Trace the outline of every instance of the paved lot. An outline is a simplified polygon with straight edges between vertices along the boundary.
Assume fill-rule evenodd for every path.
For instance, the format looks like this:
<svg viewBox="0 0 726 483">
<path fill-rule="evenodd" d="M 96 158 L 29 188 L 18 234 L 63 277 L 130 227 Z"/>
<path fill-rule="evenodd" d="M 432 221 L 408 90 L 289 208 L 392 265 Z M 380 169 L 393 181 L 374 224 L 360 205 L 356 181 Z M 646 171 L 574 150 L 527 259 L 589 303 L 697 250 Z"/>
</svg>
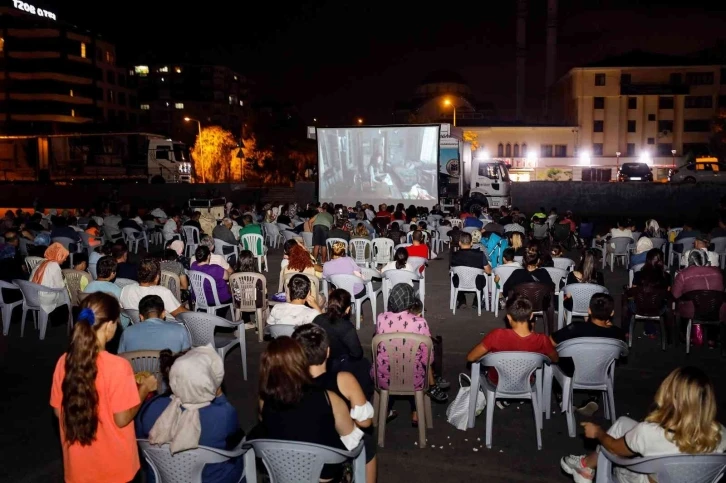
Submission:
<svg viewBox="0 0 726 483">
<path fill-rule="evenodd" d="M 558 459 L 565 454 L 583 452 L 585 442 L 581 437 L 568 438 L 564 416 L 556 414 L 544 422 L 542 451 L 537 451 L 531 407 L 526 403 L 495 411 L 493 449 L 484 448 L 484 415 L 478 418 L 474 429 L 462 433 L 447 423 L 445 416 L 446 405 L 434 405 L 434 429 L 428 432 L 429 448 L 419 449 L 416 445 L 418 431 L 410 426 L 407 405 L 398 403 L 399 418 L 388 425 L 385 448 L 379 448 L 379 481 L 453 482 L 490 481 L 515 482 L 557 482 L 568 481 L 559 468 Z M 48 404 L 51 378 L 55 362 L 67 345 L 65 326 L 50 327 L 45 341 L 39 341 L 31 323 L 27 324 L 25 338 L 20 338 L 19 312 L 16 312 L 8 337 L 0 337 L 0 379 L 4 388 L 0 397 L 0 481 L 23 483 L 62 481 L 61 454 L 56 422 Z M 702 367 L 715 379 L 720 402 L 726 401 L 726 378 L 718 352 L 696 347 L 688 358 L 683 346 L 671 347 L 664 353 L 659 348 L 659 341 L 636 338 L 630 357 L 617 368 L 616 389 L 617 414 L 642 418 L 659 383 L 668 372 L 679 365 L 692 364 Z M 465 370 L 465 353 L 482 338 L 480 334 L 502 325 L 490 312 L 478 317 L 471 308 L 459 310 L 454 317 L 448 309 L 449 285 L 447 272 L 448 262 L 444 259 L 431 261 L 427 278 L 426 316 L 434 333 L 444 337 L 444 376 L 452 382 L 451 399 L 456 395 L 458 374 Z M 242 428 L 249 429 L 255 424 L 257 381 L 260 353 L 264 345 L 249 331 L 247 341 L 250 378 L 243 381 L 239 351 L 235 350 L 226 359 L 225 392 L 238 410 Z M 606 285 L 617 295 L 628 277 L 626 271 L 619 267 L 614 273 L 606 272 Z M 360 336 L 364 346 L 369 345 L 373 332 L 370 310 L 366 304 Z M 267 281 L 271 292 L 277 288 L 277 270 L 271 270 Z M 279 267 L 280 250 L 273 250 L 269 258 L 271 267 Z M 599 412 L 594 419 L 601 420 Z"/>
</svg>

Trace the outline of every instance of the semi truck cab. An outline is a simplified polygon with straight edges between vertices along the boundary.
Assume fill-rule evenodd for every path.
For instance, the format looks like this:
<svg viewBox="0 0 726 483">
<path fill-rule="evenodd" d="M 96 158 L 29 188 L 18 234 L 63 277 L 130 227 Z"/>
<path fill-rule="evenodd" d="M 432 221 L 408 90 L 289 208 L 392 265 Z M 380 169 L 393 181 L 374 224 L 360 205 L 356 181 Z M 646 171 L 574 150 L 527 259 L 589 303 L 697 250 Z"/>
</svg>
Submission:
<svg viewBox="0 0 726 483">
<path fill-rule="evenodd" d="M 474 160 L 470 177 L 470 183 L 468 200 L 464 205 L 470 210 L 479 207 L 498 208 L 502 206 L 507 206 L 511 204 L 511 197 L 510 190 L 511 182 L 507 166 L 501 162 L 482 160 Z"/>
</svg>

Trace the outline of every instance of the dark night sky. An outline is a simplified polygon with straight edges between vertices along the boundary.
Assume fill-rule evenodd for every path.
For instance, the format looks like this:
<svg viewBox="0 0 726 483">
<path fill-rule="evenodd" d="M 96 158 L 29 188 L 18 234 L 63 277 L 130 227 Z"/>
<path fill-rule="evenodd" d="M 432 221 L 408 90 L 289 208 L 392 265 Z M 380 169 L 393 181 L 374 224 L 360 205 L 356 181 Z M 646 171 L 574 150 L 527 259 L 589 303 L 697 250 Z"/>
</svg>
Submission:
<svg viewBox="0 0 726 483">
<path fill-rule="evenodd" d="M 315 117 L 323 124 L 350 123 L 360 115 L 369 123 L 389 123 L 395 100 L 407 100 L 421 79 L 431 71 L 442 69 L 458 71 L 469 83 L 479 101 L 492 101 L 504 119 L 514 114 L 515 0 L 441 3 L 441 9 L 424 9 L 425 2 L 395 1 L 348 2 L 321 0 L 310 2 L 196 2 L 186 9 L 183 2 L 129 0 L 117 2 L 43 0 L 39 3 L 56 10 L 59 19 L 96 31 L 116 42 L 121 56 L 133 61 L 135 55 L 150 50 L 157 52 L 223 47 L 232 55 L 232 66 L 255 81 L 253 96 L 294 102 L 309 122 Z M 637 48 L 674 54 L 684 54 L 714 46 L 726 30 L 726 11 L 709 12 L 707 0 L 676 2 L 648 0 L 560 0 L 558 27 L 558 77 L 569 68 Z M 538 111 L 544 89 L 544 51 L 546 0 L 530 0 L 527 30 L 527 107 L 533 114 Z"/>
</svg>

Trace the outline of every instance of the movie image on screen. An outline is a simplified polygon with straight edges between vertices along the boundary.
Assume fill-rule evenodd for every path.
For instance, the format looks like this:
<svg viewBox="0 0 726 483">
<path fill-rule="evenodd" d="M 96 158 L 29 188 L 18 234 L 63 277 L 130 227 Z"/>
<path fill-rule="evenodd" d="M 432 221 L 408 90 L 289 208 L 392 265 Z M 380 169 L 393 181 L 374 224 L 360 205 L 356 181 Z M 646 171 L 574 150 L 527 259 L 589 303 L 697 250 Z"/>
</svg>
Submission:
<svg viewBox="0 0 726 483">
<path fill-rule="evenodd" d="M 401 126 L 387 127 L 317 128 L 319 172 L 319 199 L 323 201 L 345 202 L 384 202 L 388 200 L 420 200 L 419 205 L 432 205 L 437 203 L 437 191 L 439 136 L 439 126 Z"/>
</svg>

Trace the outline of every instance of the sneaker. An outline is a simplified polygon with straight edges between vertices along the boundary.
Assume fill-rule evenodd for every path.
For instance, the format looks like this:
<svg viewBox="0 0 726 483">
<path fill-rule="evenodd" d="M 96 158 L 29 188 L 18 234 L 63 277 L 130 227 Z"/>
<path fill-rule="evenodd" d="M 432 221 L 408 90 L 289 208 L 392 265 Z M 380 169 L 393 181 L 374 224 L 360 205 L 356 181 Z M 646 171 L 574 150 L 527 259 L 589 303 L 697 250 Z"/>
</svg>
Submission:
<svg viewBox="0 0 726 483">
<path fill-rule="evenodd" d="M 438 403 L 443 403 L 449 400 L 448 394 L 444 393 L 441 388 L 435 385 L 430 387 L 426 392 L 429 397 L 434 401 Z"/>
<path fill-rule="evenodd" d="M 594 401 L 591 400 L 584 405 L 576 409 L 576 412 L 580 414 L 585 416 L 590 417 L 599 409 L 599 405 Z"/>
<path fill-rule="evenodd" d="M 595 470 L 584 466 L 584 455 L 570 455 L 560 459 L 560 465 L 563 471 L 568 474 L 573 476 L 574 483 L 589 483 L 593 481 Z"/>
<path fill-rule="evenodd" d="M 445 390 L 450 388 L 450 382 L 446 380 L 442 377 L 437 377 L 435 380 L 437 385 L 440 389 Z"/>
<path fill-rule="evenodd" d="M 247 322 L 244 324 L 245 330 L 256 329 L 257 329 L 257 323 L 255 322 Z"/>
<path fill-rule="evenodd" d="M 510 405 L 510 404 L 508 401 L 504 400 L 497 400 L 496 402 L 496 406 L 500 409 L 504 409 Z"/>
</svg>

